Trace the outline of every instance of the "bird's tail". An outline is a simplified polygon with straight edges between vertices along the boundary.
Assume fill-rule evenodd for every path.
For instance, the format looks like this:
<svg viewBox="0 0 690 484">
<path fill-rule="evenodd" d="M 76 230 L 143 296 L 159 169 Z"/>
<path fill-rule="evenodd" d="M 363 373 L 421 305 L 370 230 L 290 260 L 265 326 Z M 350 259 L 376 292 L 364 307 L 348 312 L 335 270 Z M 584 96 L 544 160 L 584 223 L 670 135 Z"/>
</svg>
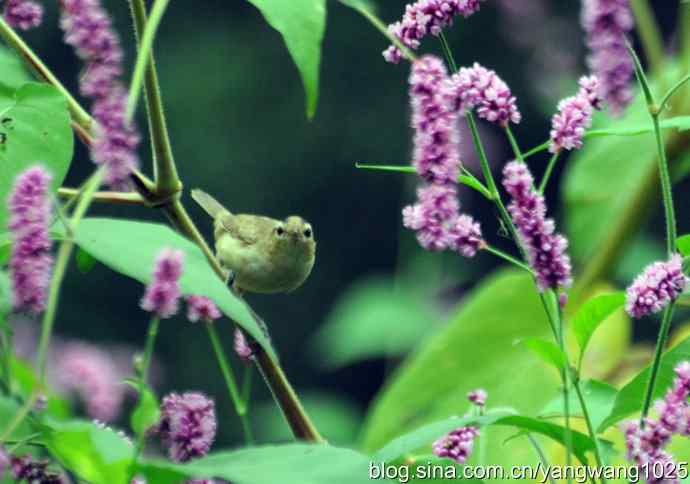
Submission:
<svg viewBox="0 0 690 484">
<path fill-rule="evenodd" d="M 217 200 L 207 193 L 199 189 L 192 189 L 191 194 L 192 198 L 215 220 L 224 212 L 226 212 L 226 210 Z"/>
</svg>

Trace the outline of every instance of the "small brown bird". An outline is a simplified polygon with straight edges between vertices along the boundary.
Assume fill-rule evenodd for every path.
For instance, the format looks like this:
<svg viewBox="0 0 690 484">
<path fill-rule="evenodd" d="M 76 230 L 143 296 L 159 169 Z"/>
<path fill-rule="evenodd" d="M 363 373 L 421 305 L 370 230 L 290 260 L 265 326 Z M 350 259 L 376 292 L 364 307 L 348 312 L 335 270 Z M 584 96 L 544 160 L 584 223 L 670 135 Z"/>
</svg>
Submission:
<svg viewBox="0 0 690 484">
<path fill-rule="evenodd" d="M 232 214 L 210 195 L 198 188 L 191 191 L 192 198 L 214 219 L 214 232 L 216 256 L 221 265 L 234 273 L 234 286 L 246 292 L 267 293 L 291 292 L 302 285 L 309 275 L 314 264 L 316 246 L 313 230 L 309 223 L 297 216 L 291 216 L 282 221 L 263 216 L 244 214 Z"/>
</svg>

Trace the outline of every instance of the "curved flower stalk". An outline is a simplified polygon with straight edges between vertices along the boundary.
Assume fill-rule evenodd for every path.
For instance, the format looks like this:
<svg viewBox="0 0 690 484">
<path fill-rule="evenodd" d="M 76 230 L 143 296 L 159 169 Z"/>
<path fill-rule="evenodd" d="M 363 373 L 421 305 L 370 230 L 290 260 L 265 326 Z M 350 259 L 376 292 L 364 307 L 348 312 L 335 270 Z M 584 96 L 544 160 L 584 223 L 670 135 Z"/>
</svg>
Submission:
<svg viewBox="0 0 690 484">
<path fill-rule="evenodd" d="M 52 244 L 48 231 L 51 213 L 51 203 L 48 192 L 51 176 L 46 169 L 39 165 L 26 170 L 18 175 L 8 199 L 8 206 L 10 214 L 8 228 L 13 238 L 12 250 L 9 264 L 13 293 L 13 309 L 18 310 L 27 310 L 35 314 L 42 313 L 46 307 L 53 262 L 53 257 L 50 252 Z"/>
<path fill-rule="evenodd" d="M 634 19 L 628 0 L 583 0 L 581 18 L 583 27 L 586 33 L 586 41 L 590 51 L 588 58 L 588 62 L 590 69 L 601 81 L 600 92 L 609 105 L 612 114 L 621 114 L 633 99 L 631 84 L 634 72 L 634 64 L 628 53 L 625 43 L 625 37 L 634 27 Z"/>
<path fill-rule="evenodd" d="M 91 156 L 95 164 L 106 167 L 105 182 L 115 189 L 125 189 L 129 186 L 128 175 L 139 166 L 136 151 L 139 141 L 139 135 L 134 126 L 126 121 L 127 94 L 119 79 L 123 71 L 122 61 L 124 56 L 118 36 L 112 27 L 110 18 L 98 0 L 62 0 L 61 5 L 61 26 L 65 33 L 65 42 L 73 47 L 85 66 L 79 85 L 82 94 L 93 99 L 93 117 L 96 122 L 94 143 L 91 148 Z"/>
</svg>

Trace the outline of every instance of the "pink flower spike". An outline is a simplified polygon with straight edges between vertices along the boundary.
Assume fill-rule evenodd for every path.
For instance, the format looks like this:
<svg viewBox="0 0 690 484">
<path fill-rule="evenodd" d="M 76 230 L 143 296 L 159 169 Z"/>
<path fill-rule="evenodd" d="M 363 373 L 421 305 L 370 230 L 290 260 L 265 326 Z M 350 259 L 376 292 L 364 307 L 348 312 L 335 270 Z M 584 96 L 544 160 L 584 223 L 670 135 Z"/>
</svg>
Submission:
<svg viewBox="0 0 690 484">
<path fill-rule="evenodd" d="M 464 463 L 468 459 L 472 452 L 474 445 L 474 441 L 479 435 L 479 430 L 472 426 L 467 426 L 456 429 L 433 443 L 433 453 L 439 457 L 447 457 L 455 461 L 460 464 Z"/>
<path fill-rule="evenodd" d="M 43 14 L 43 7 L 39 4 L 31 0 L 6 0 L 4 11 L 4 15 L 5 19 L 10 26 L 24 30 L 28 30 L 41 25 Z"/>
<path fill-rule="evenodd" d="M 626 310 L 630 316 L 638 319 L 647 315 L 658 312 L 665 308 L 670 302 L 675 300 L 685 289 L 689 280 L 684 274 L 682 268 L 682 257 L 678 254 L 674 254 L 667 262 L 655 262 L 647 266 L 641 274 L 637 276 L 626 292 Z"/>
<path fill-rule="evenodd" d="M 187 317 L 190 322 L 196 322 L 200 320 L 207 322 L 210 322 L 220 318 L 222 314 L 212 300 L 204 296 L 196 295 L 191 295 L 186 298 L 186 300 L 188 307 Z"/>
<path fill-rule="evenodd" d="M 147 287 L 141 302 L 141 306 L 144 310 L 156 313 L 159 318 L 168 318 L 176 314 L 178 310 L 178 302 L 180 295 L 180 291 L 178 280 L 182 273 L 183 255 L 183 251 L 164 248 L 160 251 L 156 261 L 152 281 Z"/>
<path fill-rule="evenodd" d="M 13 238 L 12 250 L 9 264 L 13 293 L 13 309 L 18 310 L 27 310 L 35 314 L 43 312 L 47 302 L 47 292 L 50 282 L 53 260 L 50 252 L 52 244 L 48 231 L 51 213 L 51 204 L 48 190 L 52 177 L 43 166 L 34 166 L 19 174 L 16 178 L 8 200 L 10 216 L 8 226 Z"/>
</svg>

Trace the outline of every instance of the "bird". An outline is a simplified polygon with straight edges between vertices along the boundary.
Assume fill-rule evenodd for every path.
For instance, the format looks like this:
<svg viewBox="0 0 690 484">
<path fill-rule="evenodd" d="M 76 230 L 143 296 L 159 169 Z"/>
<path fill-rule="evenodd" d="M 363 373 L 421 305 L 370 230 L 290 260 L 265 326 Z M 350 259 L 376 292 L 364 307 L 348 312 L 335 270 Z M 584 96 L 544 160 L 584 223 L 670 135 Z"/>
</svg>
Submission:
<svg viewBox="0 0 690 484">
<path fill-rule="evenodd" d="M 303 284 L 310 274 L 315 263 L 316 244 L 312 226 L 302 218 L 295 215 L 279 220 L 264 216 L 249 214 L 233 214 L 209 194 L 199 189 L 195 189 L 190 192 L 192 197 L 214 221 L 214 233 L 216 257 L 221 266 L 231 273 L 233 286 L 243 292 L 262 293 L 267 294 L 292 292 Z"/>
</svg>

